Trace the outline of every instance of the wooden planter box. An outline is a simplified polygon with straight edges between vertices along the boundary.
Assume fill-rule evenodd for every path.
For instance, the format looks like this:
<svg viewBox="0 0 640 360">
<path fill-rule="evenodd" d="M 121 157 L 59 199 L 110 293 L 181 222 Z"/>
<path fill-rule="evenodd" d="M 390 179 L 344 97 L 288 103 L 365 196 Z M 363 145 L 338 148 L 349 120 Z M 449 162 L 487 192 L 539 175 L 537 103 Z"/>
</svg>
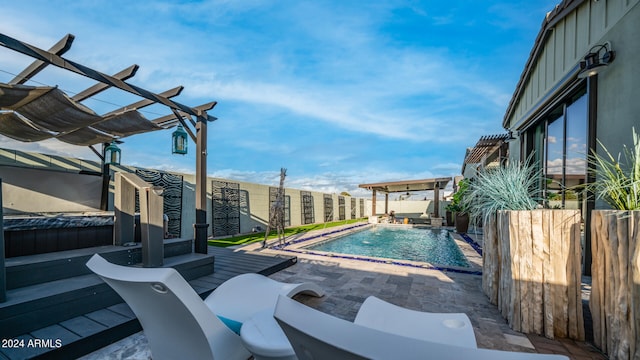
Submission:
<svg viewBox="0 0 640 360">
<path fill-rule="evenodd" d="M 570 338 L 584 341 L 584 328 L 581 295 L 581 257 L 580 234 L 580 214 L 578 210 L 559 210 L 541 209 L 530 211 L 499 211 L 497 215 L 487 218 L 484 223 L 483 258 L 483 289 L 491 302 L 496 304 L 512 329 L 522 332 L 543 335 L 549 338 Z"/>
<path fill-rule="evenodd" d="M 590 306 L 593 322 L 594 344 L 613 359 L 635 359 L 640 358 L 640 211 L 594 210 L 592 214 L 591 230 L 592 248 L 592 287 Z"/>
</svg>

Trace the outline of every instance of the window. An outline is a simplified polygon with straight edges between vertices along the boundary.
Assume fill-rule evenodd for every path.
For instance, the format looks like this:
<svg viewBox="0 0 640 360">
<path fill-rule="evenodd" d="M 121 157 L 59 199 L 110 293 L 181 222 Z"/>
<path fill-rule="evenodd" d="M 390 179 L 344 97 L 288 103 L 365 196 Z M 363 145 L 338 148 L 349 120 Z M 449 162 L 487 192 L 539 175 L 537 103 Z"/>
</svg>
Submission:
<svg viewBox="0 0 640 360">
<path fill-rule="evenodd" d="M 540 121 L 528 129 L 523 135 L 522 151 L 523 159 L 531 157 L 531 161 L 538 167 L 542 167 L 543 177 L 539 184 L 542 191 L 546 207 L 553 208 L 579 209 L 584 205 L 584 201 L 575 187 L 582 184 L 586 181 L 587 168 L 586 164 L 587 150 L 587 100 L 586 89 L 582 88 L 567 99 L 556 106 Z"/>
</svg>

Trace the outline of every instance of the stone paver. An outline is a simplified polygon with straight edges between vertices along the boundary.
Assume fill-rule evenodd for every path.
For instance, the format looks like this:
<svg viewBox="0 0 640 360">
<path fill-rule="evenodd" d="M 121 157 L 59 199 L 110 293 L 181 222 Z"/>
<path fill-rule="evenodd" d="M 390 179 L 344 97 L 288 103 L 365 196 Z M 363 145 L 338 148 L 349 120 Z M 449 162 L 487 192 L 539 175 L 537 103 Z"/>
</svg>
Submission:
<svg viewBox="0 0 640 360">
<path fill-rule="evenodd" d="M 471 320 L 479 347 L 483 348 L 525 352 L 556 353 L 567 355 L 572 359 L 607 359 L 589 343 L 580 343 L 570 340 L 553 340 L 533 335 L 527 335 L 511 330 L 494 305 L 490 304 L 481 287 L 481 276 L 456 273 L 445 273 L 440 271 L 369 263 L 344 259 L 336 260 L 307 255 L 301 255 L 297 264 L 270 276 L 276 280 L 290 282 L 315 281 L 327 291 L 323 299 L 299 295 L 297 300 L 319 310 L 347 320 L 353 321 L 360 305 L 367 296 L 373 295 L 395 304 L 415 310 L 434 312 L 465 312 Z"/>
<path fill-rule="evenodd" d="M 462 312 L 467 314 L 471 320 L 479 347 L 483 348 L 513 351 L 563 354 L 575 360 L 592 359 L 607 359 L 591 344 L 565 340 L 553 340 L 534 335 L 527 335 L 511 330 L 494 305 L 490 304 L 481 287 L 481 276 L 475 275 L 344 259 L 339 259 L 306 254 L 298 254 L 299 260 L 297 264 L 270 276 L 276 280 L 288 282 L 314 282 L 323 287 L 327 293 L 324 297 L 318 298 L 301 295 L 296 297 L 298 301 L 324 312 L 353 322 L 361 303 L 369 296 L 373 295 L 395 304 L 415 310 L 434 312 Z M 150 355 L 143 333 L 139 333 L 91 354 L 84 359 L 125 358 L 147 359 Z M 273 250 L 263 250 L 263 252 L 278 254 Z M 474 234 L 477 238 L 481 239 L 481 235 Z"/>
</svg>

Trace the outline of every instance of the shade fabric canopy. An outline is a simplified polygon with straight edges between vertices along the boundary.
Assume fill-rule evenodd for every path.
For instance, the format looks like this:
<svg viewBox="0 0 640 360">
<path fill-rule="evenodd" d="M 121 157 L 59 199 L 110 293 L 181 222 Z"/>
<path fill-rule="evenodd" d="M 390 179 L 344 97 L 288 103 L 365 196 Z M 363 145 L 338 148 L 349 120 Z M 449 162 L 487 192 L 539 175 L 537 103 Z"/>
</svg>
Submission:
<svg viewBox="0 0 640 360">
<path fill-rule="evenodd" d="M 69 97 L 63 92 L 55 87 L 43 86 L 38 87 L 22 85 L 16 85 L 0 83 L 0 134 L 25 142 L 32 142 L 55 138 L 71 144 L 85 146 L 108 142 L 114 139 L 150 131 L 159 130 L 164 128 L 148 120 L 139 112 L 135 110 L 127 110 L 119 113 L 100 116 L 87 107 Z"/>
</svg>

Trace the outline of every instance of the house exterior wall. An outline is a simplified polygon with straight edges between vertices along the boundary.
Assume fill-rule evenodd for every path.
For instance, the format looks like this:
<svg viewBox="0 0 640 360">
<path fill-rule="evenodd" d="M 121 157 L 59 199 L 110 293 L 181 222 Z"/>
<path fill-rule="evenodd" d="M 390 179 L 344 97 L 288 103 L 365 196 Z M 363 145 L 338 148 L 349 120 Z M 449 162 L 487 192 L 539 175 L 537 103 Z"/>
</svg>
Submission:
<svg viewBox="0 0 640 360">
<path fill-rule="evenodd" d="M 640 53 L 640 42 L 636 41 L 639 34 L 640 11 L 639 0 L 610 0 L 608 1 L 572 1 L 580 4 L 563 16 L 559 16 L 545 34 L 537 58 L 532 59 L 531 67 L 521 89 L 517 89 L 504 121 L 503 125 L 512 130 L 521 131 L 534 121 L 541 111 L 556 99 L 566 87 L 580 80 L 576 80 L 580 62 L 593 46 L 609 42 L 616 53 L 616 59 L 598 76 L 597 125 L 596 136 L 612 153 L 616 153 L 622 149 L 622 144 L 631 142 L 630 127 L 639 123 L 640 102 L 630 100 L 630 96 L 638 91 L 640 76 L 637 66 L 637 60 Z M 515 141 L 510 144 L 510 158 L 520 159 L 520 141 Z"/>
<path fill-rule="evenodd" d="M 547 17 L 544 22 L 503 120 L 504 127 L 520 135 L 518 140 L 509 143 L 510 161 L 523 161 L 533 154 L 535 162 L 546 172 L 539 182 L 547 205 L 554 206 L 553 197 L 562 196 L 562 208 L 580 208 L 584 223 L 584 229 L 591 229 L 591 209 L 608 208 L 604 202 L 577 195 L 569 199 L 569 192 L 574 186 L 593 181 L 587 171 L 587 153 L 594 150 L 602 154 L 602 149 L 597 145 L 599 140 L 615 157 L 625 147 L 634 146 L 631 134 L 632 126 L 640 132 L 640 102 L 634 99 L 640 91 L 640 70 L 637 65 L 640 54 L 640 42 L 636 40 L 640 34 L 640 0 L 564 0 Z M 580 63 L 595 45 L 607 44 L 615 53 L 615 59 L 596 76 L 579 79 Z M 569 166 L 569 143 L 578 138 L 568 135 L 569 123 L 585 127 L 576 133 L 583 138 L 575 142 L 583 148 L 579 157 L 577 150 L 572 150 L 572 160 L 581 160 L 580 169 Z M 585 274 L 589 275 L 591 266 L 591 231 L 585 231 L 583 261 Z M 564 154 L 564 158 L 548 156 L 553 152 Z M 569 182 L 571 176 L 578 176 L 577 181 Z M 558 142 L 557 133 L 566 138 Z M 558 146 L 564 146 L 563 150 L 558 151 Z M 570 115 L 570 110 L 577 112 Z M 556 160 L 563 164 L 558 166 Z"/>
<path fill-rule="evenodd" d="M 522 133 L 529 126 L 535 123 L 557 102 L 566 94 L 567 89 L 585 85 L 595 95 L 595 125 L 591 130 L 599 141 L 614 155 L 620 153 L 624 146 L 632 146 L 631 128 L 635 125 L 636 131 L 640 131 L 640 102 L 631 99 L 640 89 L 640 72 L 637 67 L 637 60 L 640 55 L 640 42 L 635 40 L 640 33 L 640 0 L 610 0 L 608 1 L 569 1 L 564 3 L 577 4 L 563 15 L 551 20 L 546 31 L 541 30 L 543 40 L 537 57 L 530 59 L 530 68 L 525 68 L 522 82 L 516 91 L 504 120 L 503 125 L 513 131 Z M 597 81 L 590 79 L 577 79 L 579 63 L 594 45 L 602 44 L 610 42 L 612 48 L 616 53 L 616 58 L 609 66 L 597 75 Z M 510 142 L 510 160 L 522 160 L 531 154 L 521 152 L 521 141 Z M 605 207 L 604 203 L 597 201 L 596 208 Z"/>
<path fill-rule="evenodd" d="M 604 33 L 600 41 L 610 41 L 616 52 L 616 60 L 604 71 L 598 75 L 597 124 L 596 136 L 607 148 L 613 154 L 621 153 L 623 145 L 632 146 L 631 127 L 635 126 L 636 132 L 640 132 L 640 101 L 636 101 L 637 95 L 640 91 L 640 69 L 638 68 L 640 56 L 640 42 L 638 38 L 640 34 L 640 1 L 628 1 L 635 5 L 628 12 Z M 605 4 L 613 1 L 604 1 Z"/>
</svg>

